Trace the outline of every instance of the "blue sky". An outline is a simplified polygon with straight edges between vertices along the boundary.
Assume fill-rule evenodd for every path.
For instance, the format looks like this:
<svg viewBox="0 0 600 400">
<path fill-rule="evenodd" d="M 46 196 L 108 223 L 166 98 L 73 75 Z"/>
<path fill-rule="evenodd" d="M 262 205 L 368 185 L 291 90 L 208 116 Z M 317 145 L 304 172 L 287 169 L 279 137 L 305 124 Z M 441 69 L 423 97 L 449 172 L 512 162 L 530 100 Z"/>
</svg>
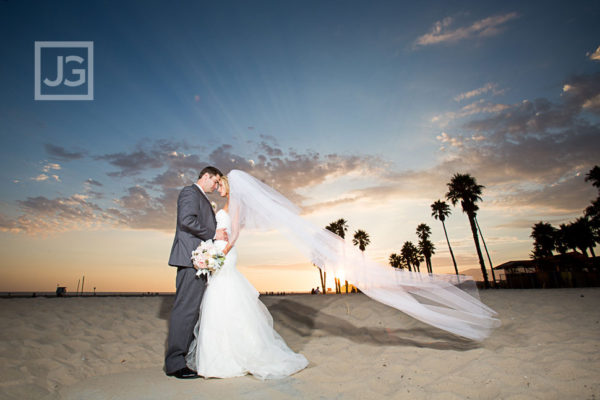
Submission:
<svg viewBox="0 0 600 400">
<path fill-rule="evenodd" d="M 71 255 L 74 233 L 82 241 L 76 250 L 85 254 L 103 233 L 112 232 L 112 237 L 131 237 L 137 253 L 150 236 L 168 252 L 177 190 L 191 182 L 202 165 L 211 162 L 225 171 L 238 167 L 259 176 L 305 207 L 305 215 L 321 225 L 345 215 L 354 230 L 361 227 L 372 234 L 372 257 L 382 259 L 414 236 L 414 228 L 421 221 L 432 225 L 435 239 L 442 239 L 438 223 L 430 218 L 429 204 L 445 195 L 445 184 L 454 172 L 471 172 L 486 189 L 479 217 L 496 261 L 529 257 L 529 226 L 540 219 L 561 223 L 577 216 L 596 193 L 582 176 L 598 162 L 600 93 L 600 5 L 596 2 L 410 2 L 184 2 L 132 1 L 44 2 L 0 1 L 0 45 L 2 88 L 0 95 L 1 168 L 0 228 L 6 252 L 33 244 Z M 94 41 L 94 101 L 34 101 L 34 41 Z M 455 238 L 464 241 L 464 269 L 474 266 L 465 217 L 455 208 Z M 264 264 L 255 240 L 247 239 L 248 264 Z M 437 256 L 441 271 L 450 265 L 444 243 L 439 241 Z M 51 255 L 54 275 L 77 258 L 60 259 Z M 154 271 L 168 270 L 159 251 L 151 257 Z M 0 274 L 7 272 L 19 257 L 15 254 L 1 261 Z M 24 258 L 25 271 L 35 270 L 36 260 Z M 273 263 L 301 265 L 302 259 L 278 261 Z M 105 275 L 106 286 L 118 278 Z M 105 254 L 101 263 L 113 262 Z"/>
</svg>

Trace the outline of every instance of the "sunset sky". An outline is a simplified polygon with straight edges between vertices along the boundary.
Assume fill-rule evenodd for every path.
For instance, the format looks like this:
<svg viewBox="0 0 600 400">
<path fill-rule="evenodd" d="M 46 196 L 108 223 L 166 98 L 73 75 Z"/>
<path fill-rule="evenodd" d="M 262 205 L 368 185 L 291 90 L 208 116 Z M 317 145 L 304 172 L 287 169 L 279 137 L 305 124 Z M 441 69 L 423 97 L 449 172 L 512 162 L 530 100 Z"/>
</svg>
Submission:
<svg viewBox="0 0 600 400">
<path fill-rule="evenodd" d="M 583 177 L 600 159 L 600 1 L 546 2 L 421 1 L 284 1 L 220 2 L 102 1 L 65 2 L 0 0 L 0 152 L 0 291 L 53 291 L 58 283 L 74 292 L 79 278 L 86 275 L 86 289 L 102 291 L 175 291 L 175 269 L 166 266 L 175 227 L 176 199 L 180 188 L 193 182 L 202 166 L 213 164 L 225 172 L 240 168 L 272 185 L 302 207 L 304 216 L 321 227 L 341 217 L 349 221 L 349 237 L 358 228 L 368 232 L 372 241 L 365 254 L 383 263 L 408 240 L 416 242 L 415 227 L 424 221 L 432 228 L 435 247 L 433 272 L 448 273 L 453 270 L 441 223 L 431 217 L 430 204 L 444 197 L 450 177 L 457 172 L 472 174 L 485 187 L 478 217 L 494 264 L 531 257 L 531 225 L 541 220 L 557 225 L 577 218 L 598 192 Z M 34 43 L 38 41 L 92 41 L 94 45 L 94 101 L 34 101 Z M 277 233 L 243 232 L 238 245 L 240 269 L 260 291 L 307 291 L 318 285 L 318 271 Z M 466 214 L 455 207 L 446 225 L 461 270 L 479 268 Z"/>
</svg>

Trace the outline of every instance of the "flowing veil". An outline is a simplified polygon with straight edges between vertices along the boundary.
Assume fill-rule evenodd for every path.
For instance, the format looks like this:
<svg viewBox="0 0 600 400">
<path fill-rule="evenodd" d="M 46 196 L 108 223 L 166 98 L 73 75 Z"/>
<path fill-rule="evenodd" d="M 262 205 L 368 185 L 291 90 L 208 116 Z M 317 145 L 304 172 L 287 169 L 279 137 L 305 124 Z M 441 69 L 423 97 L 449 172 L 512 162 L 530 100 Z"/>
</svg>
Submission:
<svg viewBox="0 0 600 400">
<path fill-rule="evenodd" d="M 495 312 L 480 301 L 474 281 L 467 276 L 423 274 L 396 269 L 370 260 L 361 252 L 330 231 L 318 227 L 300 216 L 299 208 L 278 192 L 247 173 L 233 169 L 228 175 L 230 190 L 229 212 L 232 219 L 231 239 L 235 240 L 243 228 L 266 230 L 276 229 L 282 233 L 305 254 L 311 262 L 325 271 L 336 276 L 343 276 L 368 296 L 380 302 L 395 308 L 423 322 L 460 336 L 479 341 L 489 336 L 494 328 L 500 325 L 500 321 L 494 317 Z"/>
</svg>

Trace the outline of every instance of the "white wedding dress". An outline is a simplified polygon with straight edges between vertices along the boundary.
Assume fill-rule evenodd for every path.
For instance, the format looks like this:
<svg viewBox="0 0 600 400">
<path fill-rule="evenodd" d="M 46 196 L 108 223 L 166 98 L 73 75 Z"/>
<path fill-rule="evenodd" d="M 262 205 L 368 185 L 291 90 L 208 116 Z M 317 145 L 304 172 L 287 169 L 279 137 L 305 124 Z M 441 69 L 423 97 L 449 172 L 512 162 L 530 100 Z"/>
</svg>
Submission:
<svg viewBox="0 0 600 400">
<path fill-rule="evenodd" d="M 237 254 L 235 245 L 229 252 L 221 269 L 210 277 L 200 308 L 200 315 L 195 331 L 195 338 L 186 357 L 188 367 L 196 371 L 203 377 L 229 378 L 251 374 L 260 379 L 274 379 L 283 378 L 303 369 L 309 364 L 303 355 L 293 352 L 281 337 L 273 328 L 273 319 L 265 306 L 259 299 L 259 293 L 236 268 Z M 231 218 L 225 210 L 219 210 L 216 215 L 217 229 L 224 228 L 231 233 Z M 216 245 L 223 249 L 227 243 L 223 241 L 215 241 Z"/>
</svg>

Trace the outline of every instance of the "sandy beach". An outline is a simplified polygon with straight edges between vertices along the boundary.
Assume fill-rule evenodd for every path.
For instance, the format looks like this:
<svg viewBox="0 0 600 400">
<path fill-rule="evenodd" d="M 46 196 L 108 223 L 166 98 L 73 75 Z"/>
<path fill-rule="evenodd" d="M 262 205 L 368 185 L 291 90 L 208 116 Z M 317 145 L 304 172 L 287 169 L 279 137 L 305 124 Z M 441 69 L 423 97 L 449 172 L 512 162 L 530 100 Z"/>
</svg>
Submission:
<svg viewBox="0 0 600 400">
<path fill-rule="evenodd" d="M 274 317 L 275 327 L 293 349 L 304 354 L 311 362 L 307 369 L 286 379 L 264 382 L 249 376 L 239 378 L 183 381 L 165 376 L 162 370 L 168 317 L 173 297 L 139 297 L 39 298 L 0 299 L 0 399 L 206 399 L 211 398 L 270 399 L 389 398 L 424 399 L 600 399 L 600 288 L 544 290 L 489 290 L 480 292 L 482 300 L 498 312 L 503 325 L 482 343 L 468 341 L 425 325 L 393 309 L 371 300 L 362 294 L 270 296 L 261 297 Z"/>
</svg>

